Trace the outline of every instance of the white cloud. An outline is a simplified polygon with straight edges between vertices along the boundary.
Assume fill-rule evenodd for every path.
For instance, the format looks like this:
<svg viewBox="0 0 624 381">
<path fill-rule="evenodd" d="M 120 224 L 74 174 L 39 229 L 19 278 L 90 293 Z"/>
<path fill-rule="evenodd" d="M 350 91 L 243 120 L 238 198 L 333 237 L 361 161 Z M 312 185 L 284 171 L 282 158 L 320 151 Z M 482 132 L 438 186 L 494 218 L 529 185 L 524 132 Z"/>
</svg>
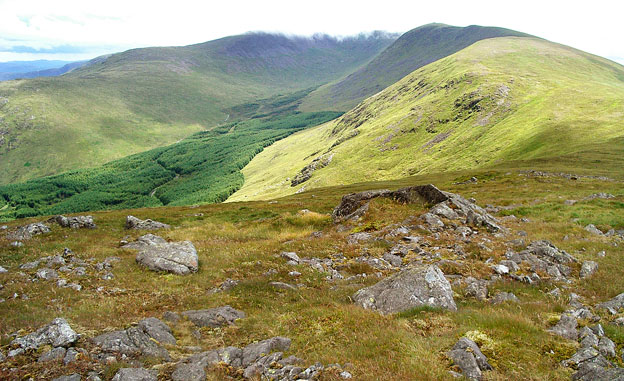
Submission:
<svg viewBox="0 0 624 381">
<path fill-rule="evenodd" d="M 429 22 L 439 22 L 462 26 L 473 24 L 505 27 L 529 33 L 607 57 L 624 57 L 624 45 L 617 40 L 624 34 L 619 19 L 624 12 L 624 5 L 619 1 L 595 0 L 591 2 L 574 0 L 562 1 L 527 0 L 511 5 L 503 1 L 437 1 L 360 0 L 356 1 L 320 0 L 301 2 L 289 0 L 243 1 L 194 1 L 188 0 L 166 1 L 126 1 L 113 0 L 98 2 L 79 0 L 0 0 L 0 50 L 5 50 L 0 56 L 0 60 L 17 55 L 5 53 L 8 47 L 24 45 L 41 49 L 70 44 L 87 49 L 95 55 L 109 52 L 112 47 L 119 50 L 135 47 L 191 44 L 249 31 L 278 31 L 293 34 L 308 35 L 319 32 L 337 35 L 350 35 L 364 31 L 381 30 L 403 32 Z M 101 46 L 107 47 L 96 51 L 91 49 Z"/>
</svg>

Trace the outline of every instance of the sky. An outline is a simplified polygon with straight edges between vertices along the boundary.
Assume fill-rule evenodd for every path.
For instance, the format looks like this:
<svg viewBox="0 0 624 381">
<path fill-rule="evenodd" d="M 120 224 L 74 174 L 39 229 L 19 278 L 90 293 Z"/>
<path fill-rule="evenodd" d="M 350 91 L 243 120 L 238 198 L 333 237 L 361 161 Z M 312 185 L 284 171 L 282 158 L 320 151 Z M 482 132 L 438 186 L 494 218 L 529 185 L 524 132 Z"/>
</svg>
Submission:
<svg viewBox="0 0 624 381">
<path fill-rule="evenodd" d="M 527 0 L 510 2 L 502 0 L 445 1 L 395 0 L 359 0 L 355 1 L 325 0 L 299 1 L 295 0 L 205 1 L 177 0 L 173 1 L 111 0 L 103 1 L 81 0 L 0 0 L 0 62 L 38 59 L 81 60 L 138 47 L 157 46 L 186 45 L 252 31 L 280 32 L 295 35 L 311 35 L 317 33 L 345 36 L 378 30 L 401 33 L 427 23 L 436 22 L 459 26 L 476 25 L 505 27 L 541 37 L 624 63 L 624 24 L 621 20 L 624 13 L 624 0 L 565 1 Z"/>
</svg>

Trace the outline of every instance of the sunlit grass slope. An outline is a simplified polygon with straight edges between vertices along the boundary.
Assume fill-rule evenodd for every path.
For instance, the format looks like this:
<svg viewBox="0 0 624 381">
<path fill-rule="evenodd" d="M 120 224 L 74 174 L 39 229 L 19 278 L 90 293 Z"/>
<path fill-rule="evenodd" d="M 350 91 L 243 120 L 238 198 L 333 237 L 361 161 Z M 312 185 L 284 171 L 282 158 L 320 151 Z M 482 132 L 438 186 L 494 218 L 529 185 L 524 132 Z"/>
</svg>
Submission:
<svg viewBox="0 0 624 381">
<path fill-rule="evenodd" d="M 433 62 L 457 52 L 478 41 L 489 38 L 508 36 L 527 36 L 526 34 L 503 28 L 472 25 L 467 27 L 459 27 L 436 23 L 421 26 L 405 33 L 392 44 L 367 64 L 345 77 L 321 87 L 313 92 L 306 98 L 301 107 L 302 110 L 336 110 L 347 111 L 355 106 L 364 99 L 384 89 L 419 68 Z"/>
<path fill-rule="evenodd" d="M 0 82 L 0 185 L 97 165 L 138 152 L 172 143 L 195 132 L 213 127 L 226 120 L 232 122 L 228 108 L 259 99 L 315 87 L 346 75 L 368 61 L 392 42 L 394 37 L 382 34 L 337 40 L 329 37 L 299 38 L 268 34 L 246 34 L 189 46 L 136 49 L 95 60 L 86 66 L 60 77 Z"/>
<path fill-rule="evenodd" d="M 624 66 L 571 48 L 534 38 L 503 37 L 481 41 L 453 55 L 419 69 L 384 91 L 369 98 L 334 122 L 296 134 L 275 144 L 256 157 L 243 171 L 246 184 L 230 200 L 262 199 L 291 194 L 303 189 L 365 181 L 399 178 L 416 174 L 496 166 L 509 161 L 554 158 L 593 148 L 599 150 L 601 145 L 610 146 L 624 135 Z M 313 172 L 309 180 L 293 187 L 290 181 L 317 157 L 326 163 L 331 156 L 331 163 Z"/>
</svg>

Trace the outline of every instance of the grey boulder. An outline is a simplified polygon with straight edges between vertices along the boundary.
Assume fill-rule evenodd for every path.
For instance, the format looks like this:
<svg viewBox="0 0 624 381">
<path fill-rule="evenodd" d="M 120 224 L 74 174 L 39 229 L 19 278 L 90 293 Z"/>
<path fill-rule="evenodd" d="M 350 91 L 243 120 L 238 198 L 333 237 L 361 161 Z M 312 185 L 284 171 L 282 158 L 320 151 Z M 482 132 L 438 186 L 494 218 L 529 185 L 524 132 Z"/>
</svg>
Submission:
<svg viewBox="0 0 624 381">
<path fill-rule="evenodd" d="M 33 236 L 47 233 L 51 232 L 48 226 L 42 223 L 33 223 L 23 226 L 19 227 L 14 231 L 7 234 L 7 237 L 9 240 L 22 241 L 31 239 Z"/>
<path fill-rule="evenodd" d="M 96 225 L 93 220 L 93 216 L 82 216 L 66 217 L 62 215 L 58 215 L 52 218 L 47 222 L 54 222 L 62 227 L 74 229 L 79 229 L 84 228 L 95 229 Z"/>
<path fill-rule="evenodd" d="M 470 380 L 482 380 L 482 371 L 492 370 L 492 368 L 488 362 L 487 358 L 480 350 L 480 349 L 475 342 L 463 336 L 453 347 L 448 354 L 449 358 L 453 360 L 453 363 L 460 368 L 464 377 Z"/>
<path fill-rule="evenodd" d="M 135 261 L 153 271 L 163 271 L 180 275 L 185 275 L 198 271 L 198 256 L 194 245 L 189 241 L 167 243 L 163 238 L 150 234 L 141 237 L 136 241 L 123 246 L 123 248 L 136 249 L 140 250 Z"/>
<path fill-rule="evenodd" d="M 364 308 L 374 310 L 384 314 L 391 314 L 422 306 L 438 307 L 454 311 L 457 310 L 450 284 L 440 269 L 434 265 L 422 268 L 406 269 L 383 280 L 372 286 L 357 291 L 353 296 L 354 302 Z"/>
<path fill-rule="evenodd" d="M 142 220 L 133 216 L 129 215 L 126 219 L 126 226 L 125 224 L 126 229 L 145 230 L 151 230 L 166 229 L 170 228 L 170 225 L 166 224 L 156 221 L 150 219 Z"/>
<path fill-rule="evenodd" d="M 160 343 L 171 344 L 175 344 L 175 340 L 168 326 L 157 319 L 153 318 L 143 319 L 136 327 L 131 327 L 125 330 L 121 330 L 105 333 L 92 339 L 93 343 L 102 349 L 102 351 L 110 353 L 119 353 L 127 355 L 146 355 L 169 360 L 169 355 L 166 349 L 161 346 Z"/>
<path fill-rule="evenodd" d="M 207 327 L 214 328 L 226 325 L 232 325 L 238 319 L 242 319 L 246 317 L 246 314 L 242 311 L 235 309 L 228 305 L 226 306 L 209 309 L 199 310 L 191 310 L 182 312 L 182 315 L 186 317 L 196 325 L 200 327 Z"/>
<path fill-rule="evenodd" d="M 12 342 L 13 345 L 17 345 L 23 349 L 36 349 L 43 345 L 50 345 L 53 347 L 65 347 L 73 343 L 78 339 L 78 335 L 70 326 L 64 318 L 55 318 L 52 322 L 36 331 L 25 336 L 16 338 Z"/>
<path fill-rule="evenodd" d="M 582 278 L 586 278 L 594 274 L 595 272 L 598 268 L 598 264 L 594 261 L 584 261 L 582 265 L 580 272 L 580 277 Z"/>
</svg>

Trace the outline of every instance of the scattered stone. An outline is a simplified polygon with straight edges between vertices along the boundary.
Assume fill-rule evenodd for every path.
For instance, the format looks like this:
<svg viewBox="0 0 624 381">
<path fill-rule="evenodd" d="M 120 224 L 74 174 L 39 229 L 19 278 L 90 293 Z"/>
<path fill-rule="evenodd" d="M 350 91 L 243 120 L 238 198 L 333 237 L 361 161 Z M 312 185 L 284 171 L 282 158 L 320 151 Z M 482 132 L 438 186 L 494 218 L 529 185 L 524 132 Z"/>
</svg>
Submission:
<svg viewBox="0 0 624 381">
<path fill-rule="evenodd" d="M 269 285 L 273 287 L 278 289 L 289 290 L 297 290 L 297 287 L 293 285 L 287 283 L 276 281 L 272 282 L 270 282 Z"/>
<path fill-rule="evenodd" d="M 198 259 L 197 252 L 193 244 L 189 241 L 167 243 L 163 238 L 149 234 L 139 238 L 137 241 L 123 246 L 123 248 L 138 249 L 139 251 L 135 261 L 153 271 L 163 271 L 181 275 L 185 275 L 198 271 Z"/>
<path fill-rule="evenodd" d="M 157 319 L 153 318 L 141 320 L 136 327 L 131 327 L 125 330 L 112 331 L 98 336 L 92 339 L 93 343 L 102 349 L 103 352 L 112 353 L 119 353 L 123 355 L 133 356 L 138 355 L 150 356 L 167 360 L 171 359 L 166 349 L 160 346 L 161 339 L 164 343 L 175 344 L 175 341 L 168 326 Z"/>
<path fill-rule="evenodd" d="M 126 219 L 126 226 L 125 224 L 126 229 L 143 230 L 148 230 L 169 229 L 171 226 L 160 222 L 154 221 L 150 219 L 142 220 L 130 215 Z"/>
<path fill-rule="evenodd" d="M 35 235 L 45 234 L 51 232 L 48 226 L 42 223 L 33 223 L 24 226 L 18 227 L 15 231 L 7 233 L 7 237 L 9 240 L 22 241 L 31 239 Z"/>
<path fill-rule="evenodd" d="M 601 309 L 605 309 L 611 313 L 612 315 L 616 315 L 624 306 L 624 293 L 621 293 L 612 299 L 606 302 L 597 305 L 596 308 Z"/>
<path fill-rule="evenodd" d="M 370 233 L 362 232 L 357 232 L 359 233 L 355 233 L 348 235 L 347 240 L 348 244 L 353 245 L 354 245 L 362 241 L 367 241 L 372 239 L 372 235 Z"/>
<path fill-rule="evenodd" d="M 191 310 L 182 312 L 182 315 L 186 317 L 199 327 L 207 327 L 214 328 L 226 325 L 232 325 L 238 319 L 242 319 L 246 317 L 246 315 L 243 311 L 237 310 L 229 306 L 225 306 L 216 308 L 201 310 Z"/>
<path fill-rule="evenodd" d="M 598 193 L 596 193 L 588 196 L 583 199 L 584 200 L 603 199 L 610 199 L 615 198 L 615 196 L 611 194 L 602 192 Z"/>
<path fill-rule="evenodd" d="M 572 206 L 578 202 L 577 200 L 567 200 L 563 202 L 565 203 L 564 204 L 568 206 Z"/>
<path fill-rule="evenodd" d="M 275 351 L 285 351 L 289 349 L 292 341 L 288 338 L 282 337 L 274 337 L 254 344 L 251 344 L 244 348 L 242 352 L 242 366 L 246 367 L 256 361 L 261 357 Z"/>
<path fill-rule="evenodd" d="M 209 290 L 209 293 L 214 294 L 214 293 L 228 291 L 235 287 L 235 286 L 239 284 L 239 281 L 228 278 L 225 281 L 220 284 L 220 286 Z"/>
<path fill-rule="evenodd" d="M 516 296 L 515 294 L 506 292 L 498 292 L 492 299 L 492 304 L 500 304 L 506 302 L 512 302 L 516 303 L 520 301 L 519 300 Z"/>
<path fill-rule="evenodd" d="M 599 257 L 601 257 L 601 258 L 606 256 L 606 252 L 604 250 L 597 253 L 598 258 Z"/>
<path fill-rule="evenodd" d="M 28 262 L 20 265 L 19 268 L 23 270 L 30 270 L 34 269 L 38 267 L 40 263 L 39 261 L 31 261 L 33 262 Z"/>
<path fill-rule="evenodd" d="M 51 280 L 58 279 L 58 273 L 53 269 L 48 268 L 45 268 L 38 270 L 36 274 L 38 278 L 45 280 Z"/>
<path fill-rule="evenodd" d="M 488 296 L 488 282 L 484 280 L 479 280 L 472 277 L 467 277 L 465 281 L 467 285 L 465 291 L 466 296 L 475 298 L 479 300 L 486 300 Z"/>
<path fill-rule="evenodd" d="M 22 247 L 25 245 L 22 242 L 18 241 L 15 241 L 10 243 L 10 245 L 13 247 Z"/>
<path fill-rule="evenodd" d="M 171 379 L 174 381 L 204 381 L 206 378 L 205 366 L 200 363 L 191 363 L 187 364 L 183 363 L 178 365 L 171 375 Z"/>
<path fill-rule="evenodd" d="M 300 262 L 300 258 L 298 256 L 295 252 L 282 252 L 280 255 L 281 257 L 285 259 L 289 262 L 294 262 L 292 263 L 297 264 Z"/>
<path fill-rule="evenodd" d="M 46 362 L 58 360 L 61 360 L 65 357 L 66 353 L 66 349 L 62 347 L 56 347 L 58 348 L 53 348 L 50 350 L 44 353 L 40 356 L 39 357 L 37 361 L 40 362 Z"/>
<path fill-rule="evenodd" d="M 296 271 L 292 271 L 288 273 L 289 276 L 293 278 L 297 278 L 301 276 L 303 274 L 300 272 Z"/>
<path fill-rule="evenodd" d="M 178 322 L 181 318 L 179 314 L 175 312 L 167 311 L 163 313 L 163 319 L 170 322 Z"/>
<path fill-rule="evenodd" d="M 506 266 L 502 264 L 500 264 L 492 266 L 492 268 L 496 273 L 500 275 L 504 275 L 509 274 L 510 270 L 509 267 Z"/>
<path fill-rule="evenodd" d="M 70 375 L 67 375 L 55 378 L 51 381 L 79 381 L 81 380 L 81 376 L 79 374 L 75 373 L 74 373 Z"/>
<path fill-rule="evenodd" d="M 401 267 L 403 264 L 402 258 L 400 256 L 392 254 L 393 253 L 386 253 L 383 255 L 383 259 L 390 264 L 395 267 Z"/>
<path fill-rule="evenodd" d="M 584 229 L 589 232 L 596 235 L 603 235 L 603 232 L 597 228 L 592 224 L 588 224 Z"/>
<path fill-rule="evenodd" d="M 488 361 L 486 356 L 481 352 L 477 344 L 473 341 L 463 336 L 453 347 L 448 354 L 449 358 L 460 368 L 462 373 L 465 378 L 478 381 L 482 379 L 482 371 L 492 370 L 492 368 Z"/>
<path fill-rule="evenodd" d="M 439 231 L 439 230 L 444 228 L 445 225 L 441 219 L 434 214 L 430 213 L 426 213 L 421 216 L 421 218 L 427 225 L 432 231 Z"/>
<path fill-rule="evenodd" d="M 80 352 L 79 352 L 73 348 L 69 348 L 66 352 L 65 357 L 64 355 L 63 361 L 64 365 L 67 365 L 73 362 L 77 359 L 80 354 Z"/>
<path fill-rule="evenodd" d="M 66 217 L 62 215 L 58 215 L 48 220 L 47 222 L 56 223 L 62 227 L 74 229 L 79 229 L 84 228 L 95 229 L 96 225 L 93 220 L 93 216 L 84 216 Z"/>
<path fill-rule="evenodd" d="M 78 335 L 70 326 L 64 318 L 55 318 L 52 322 L 36 331 L 27 335 L 22 337 L 18 337 L 12 341 L 12 345 L 16 345 L 23 349 L 36 349 L 43 345 L 49 344 L 54 347 L 65 347 L 73 343 L 78 339 Z"/>
<path fill-rule="evenodd" d="M 582 267 L 580 271 L 580 276 L 582 279 L 590 276 L 593 275 L 598 268 L 598 263 L 597 263 L 593 261 L 587 261 L 583 262 Z"/>
<path fill-rule="evenodd" d="M 551 329 L 549 331 L 562 337 L 571 340 L 577 340 L 578 336 L 577 327 L 577 319 L 565 313 L 560 316 L 561 317 L 558 323 Z"/>
<path fill-rule="evenodd" d="M 9 272 L 8 271 L 7 269 L 1 266 L 0 267 L 0 274 L 5 273 Z"/>
<path fill-rule="evenodd" d="M 142 368 L 121 368 L 115 375 L 112 379 L 112 381 L 158 381 L 158 370 L 149 370 Z"/>
<path fill-rule="evenodd" d="M 374 310 L 384 314 L 396 313 L 425 305 L 457 311 L 450 284 L 440 269 L 434 265 L 423 268 L 416 268 L 404 270 L 387 278 L 372 286 L 360 290 L 353 295 L 354 302 L 364 308 Z"/>
</svg>

